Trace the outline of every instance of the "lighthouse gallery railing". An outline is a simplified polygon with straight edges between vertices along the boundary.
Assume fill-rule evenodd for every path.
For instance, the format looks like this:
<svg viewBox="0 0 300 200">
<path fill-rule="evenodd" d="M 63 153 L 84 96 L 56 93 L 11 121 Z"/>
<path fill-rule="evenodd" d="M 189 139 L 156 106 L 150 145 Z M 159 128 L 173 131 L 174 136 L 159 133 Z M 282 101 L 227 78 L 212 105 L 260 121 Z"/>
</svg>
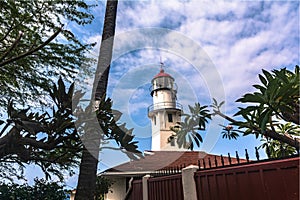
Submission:
<svg viewBox="0 0 300 200">
<path fill-rule="evenodd" d="M 153 104 L 148 107 L 148 113 L 154 111 L 154 110 L 167 109 L 173 108 L 174 109 L 183 110 L 183 106 L 179 103 L 171 102 L 163 102 L 159 103 Z"/>
</svg>

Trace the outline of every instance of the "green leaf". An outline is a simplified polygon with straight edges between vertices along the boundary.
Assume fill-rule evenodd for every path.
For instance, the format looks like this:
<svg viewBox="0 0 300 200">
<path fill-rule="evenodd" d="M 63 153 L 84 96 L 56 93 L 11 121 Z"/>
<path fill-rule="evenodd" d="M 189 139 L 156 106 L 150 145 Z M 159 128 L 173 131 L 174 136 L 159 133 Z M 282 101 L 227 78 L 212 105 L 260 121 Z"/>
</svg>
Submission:
<svg viewBox="0 0 300 200">
<path fill-rule="evenodd" d="M 122 113 L 120 111 L 116 110 L 112 110 L 113 116 L 114 114 L 114 119 L 115 121 L 119 121 L 122 115 Z"/>
<path fill-rule="evenodd" d="M 249 103 L 264 103 L 265 101 L 265 100 L 262 95 L 258 93 L 254 94 L 253 94 L 247 93 L 249 94 L 246 94 L 241 98 L 235 101 L 238 101 L 236 102 Z"/>
<path fill-rule="evenodd" d="M 271 75 L 272 74 L 267 71 L 263 69 L 262 70 L 263 74 L 264 74 L 268 81 L 269 82 L 273 80 L 273 76 Z"/>
<path fill-rule="evenodd" d="M 196 138 L 197 132 L 194 131 L 193 130 L 191 135 L 194 140 L 194 141 L 199 148 L 200 144 L 197 137 Z"/>
<path fill-rule="evenodd" d="M 252 130 L 250 129 L 246 129 L 244 132 L 243 136 L 246 136 L 252 133 Z"/>
<path fill-rule="evenodd" d="M 188 135 L 188 142 L 190 146 L 190 149 L 193 150 L 194 145 L 192 141 L 192 139 L 190 135 Z"/>
<path fill-rule="evenodd" d="M 216 99 L 215 98 L 211 98 L 213 99 L 213 105 L 217 106 L 218 105 Z"/>
<path fill-rule="evenodd" d="M 190 112 L 190 113 L 194 113 L 194 108 L 192 106 L 188 105 Z"/>
<path fill-rule="evenodd" d="M 226 101 L 222 101 L 219 105 L 218 107 L 220 108 L 225 102 Z"/>
<path fill-rule="evenodd" d="M 236 132 L 232 131 L 231 133 L 231 137 L 236 140 L 237 140 L 237 137 L 239 137 L 239 134 Z"/>
<path fill-rule="evenodd" d="M 259 78 L 262 83 L 266 86 L 267 86 L 267 81 L 263 76 L 259 74 Z"/>
<path fill-rule="evenodd" d="M 195 134 L 195 135 L 202 144 L 203 141 L 202 136 L 198 133 Z"/>
<path fill-rule="evenodd" d="M 286 83 L 290 82 L 288 81 L 287 72 L 285 68 L 283 69 L 279 70 L 281 71 L 277 70 L 273 70 L 273 72 L 275 75 L 275 77 Z"/>
<path fill-rule="evenodd" d="M 266 88 L 260 85 L 253 85 L 253 87 L 260 90 L 262 92 L 260 93 L 265 93 L 266 89 Z"/>
</svg>

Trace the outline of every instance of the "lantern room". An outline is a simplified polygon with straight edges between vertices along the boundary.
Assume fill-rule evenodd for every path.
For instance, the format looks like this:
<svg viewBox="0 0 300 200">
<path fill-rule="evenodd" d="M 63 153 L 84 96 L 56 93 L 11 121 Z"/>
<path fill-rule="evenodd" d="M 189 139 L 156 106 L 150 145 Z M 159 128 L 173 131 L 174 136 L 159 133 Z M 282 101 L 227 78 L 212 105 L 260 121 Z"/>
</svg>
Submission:
<svg viewBox="0 0 300 200">
<path fill-rule="evenodd" d="M 151 96 L 153 96 L 154 92 L 160 90 L 171 90 L 175 92 L 177 89 L 176 85 L 174 83 L 174 78 L 170 75 L 167 72 L 166 74 L 162 68 L 159 73 L 155 76 L 154 77 L 151 82 L 152 83 L 151 90 Z"/>
</svg>

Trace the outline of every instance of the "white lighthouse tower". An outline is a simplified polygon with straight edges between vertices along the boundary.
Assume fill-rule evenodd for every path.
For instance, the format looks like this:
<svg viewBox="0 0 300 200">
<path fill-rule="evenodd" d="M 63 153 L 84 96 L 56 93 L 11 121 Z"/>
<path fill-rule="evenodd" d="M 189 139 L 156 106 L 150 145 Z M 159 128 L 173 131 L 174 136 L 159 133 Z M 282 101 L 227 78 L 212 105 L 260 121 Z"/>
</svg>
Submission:
<svg viewBox="0 0 300 200">
<path fill-rule="evenodd" d="M 160 71 L 151 81 L 152 85 L 150 89 L 153 100 L 153 104 L 148 107 L 148 117 L 150 118 L 152 127 L 152 150 L 156 151 L 165 150 L 179 150 L 175 138 L 168 141 L 168 140 L 174 133 L 170 129 L 170 127 L 175 126 L 176 122 L 180 122 L 182 110 L 182 105 L 176 102 L 177 87 L 172 76 L 164 72 L 163 66 L 162 64 Z"/>
</svg>

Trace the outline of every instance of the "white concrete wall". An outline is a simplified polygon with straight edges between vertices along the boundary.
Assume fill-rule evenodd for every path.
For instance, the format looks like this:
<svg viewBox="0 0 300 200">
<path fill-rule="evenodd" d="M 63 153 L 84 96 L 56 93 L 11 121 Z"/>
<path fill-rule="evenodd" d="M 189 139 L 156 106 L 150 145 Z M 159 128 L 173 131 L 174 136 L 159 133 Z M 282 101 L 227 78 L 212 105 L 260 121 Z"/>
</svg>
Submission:
<svg viewBox="0 0 300 200">
<path fill-rule="evenodd" d="M 152 117 L 152 145 L 151 150 L 156 151 L 162 150 L 166 150 L 167 146 L 169 149 L 170 145 L 168 142 L 167 143 L 169 137 L 172 135 L 172 131 L 170 131 L 170 127 L 175 125 L 175 121 L 171 122 L 173 123 L 168 122 L 168 118 L 167 114 L 169 114 L 164 110 L 160 110 L 162 111 L 158 111 L 155 113 L 156 121 L 156 126 Z M 172 119 L 175 120 L 176 116 Z M 177 149 L 172 149 L 175 150 Z"/>
<path fill-rule="evenodd" d="M 157 112 L 153 115 L 151 119 L 152 131 L 152 137 L 151 150 L 158 151 L 156 150 L 160 150 L 160 129 L 162 120 L 161 119 L 161 113 Z M 154 117 L 156 118 L 156 125 L 154 122 Z"/>
<path fill-rule="evenodd" d="M 160 146 L 161 141 L 160 140 L 160 131 L 156 131 L 158 132 L 152 132 L 152 137 L 151 150 L 155 151 L 159 151 L 161 149 Z"/>
<path fill-rule="evenodd" d="M 151 119 L 152 131 L 152 145 L 151 150 L 155 151 L 164 150 L 185 150 L 183 149 L 179 149 L 176 142 L 175 141 L 175 146 L 171 146 L 171 144 L 166 142 L 169 140 L 167 139 L 174 133 L 169 129 L 177 124 L 175 123 L 181 121 L 180 115 L 179 117 L 179 112 L 174 110 L 160 110 L 155 112 Z M 173 118 L 173 122 L 169 122 L 168 119 L 168 114 L 172 114 Z M 154 115 L 156 118 L 156 125 L 154 122 Z"/>
</svg>

